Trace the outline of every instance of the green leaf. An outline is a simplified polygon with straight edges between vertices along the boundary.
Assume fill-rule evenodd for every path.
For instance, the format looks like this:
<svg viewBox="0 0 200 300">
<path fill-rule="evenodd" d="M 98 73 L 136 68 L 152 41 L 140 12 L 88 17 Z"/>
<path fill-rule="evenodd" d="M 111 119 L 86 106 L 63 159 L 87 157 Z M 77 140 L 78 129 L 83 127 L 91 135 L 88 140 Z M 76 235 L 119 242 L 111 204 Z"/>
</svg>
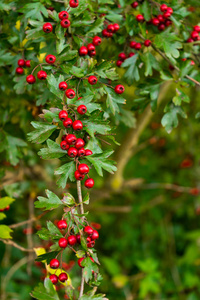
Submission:
<svg viewBox="0 0 200 300">
<path fill-rule="evenodd" d="M 43 4 L 39 2 L 33 2 L 35 3 L 30 3 L 23 6 L 23 8 L 19 10 L 20 12 L 24 13 L 24 16 L 26 19 L 31 18 L 37 20 L 43 21 L 43 18 L 42 13 L 47 19 L 48 15 L 48 12 L 44 5 L 45 4 Z"/>
<path fill-rule="evenodd" d="M 34 143 L 42 143 L 46 140 L 47 140 L 50 135 L 56 130 L 57 126 L 55 125 L 49 125 L 44 123 L 38 122 L 33 121 L 32 123 L 31 121 L 32 126 L 37 130 L 31 131 L 33 132 L 28 133 L 28 140 L 33 142 Z"/>
<path fill-rule="evenodd" d="M 65 187 L 67 183 L 68 178 L 72 181 L 74 181 L 75 180 L 74 175 L 75 169 L 75 165 L 74 161 L 72 161 L 70 162 L 65 164 L 60 167 L 55 171 L 55 175 L 61 175 L 59 180 L 57 182 L 58 186 L 64 188 L 66 188 Z"/>
<path fill-rule="evenodd" d="M 64 196 L 62 200 L 65 205 L 70 206 L 74 205 L 75 204 L 75 200 L 73 196 L 69 193 L 64 193 Z"/>
<path fill-rule="evenodd" d="M 43 262 L 47 262 L 45 263 L 49 264 L 51 260 L 57 256 L 60 251 L 54 251 L 40 255 L 36 258 L 36 261 Z"/>
<path fill-rule="evenodd" d="M 94 95 L 86 95 L 88 96 L 83 96 L 80 100 L 79 99 L 77 103 L 76 101 L 76 104 L 81 105 L 83 104 L 86 105 L 87 109 L 88 112 L 91 113 L 96 110 L 100 110 L 102 109 L 100 104 L 92 102 L 92 101 L 94 97 Z"/>
<path fill-rule="evenodd" d="M 106 86 L 104 88 L 107 95 L 107 97 L 106 101 L 107 107 L 109 107 L 110 108 L 112 113 L 115 115 L 115 112 L 119 112 L 119 108 L 118 104 L 125 104 L 125 100 L 122 96 L 118 94 L 112 89 Z"/>
<path fill-rule="evenodd" d="M 145 21 L 149 21 L 151 18 L 151 4 L 147 2 L 149 1 L 146 0 L 142 3 L 141 8 L 141 13 L 144 15 Z"/>
<path fill-rule="evenodd" d="M 46 190 L 46 192 L 47 198 L 39 196 L 38 199 L 40 201 L 35 202 L 35 207 L 38 208 L 43 208 L 45 210 L 51 210 L 56 208 L 60 206 L 61 205 L 63 205 L 62 201 L 58 198 L 58 196 L 49 190 Z"/>
<path fill-rule="evenodd" d="M 182 101 L 188 103 L 190 102 L 190 99 L 188 95 L 187 95 L 181 90 L 177 88 L 176 91 L 176 96 L 174 96 L 172 100 L 173 102 L 176 106 L 180 106 L 182 102 Z"/>
<path fill-rule="evenodd" d="M 155 56 L 152 55 L 151 52 L 147 52 L 142 55 L 141 56 L 142 61 L 145 63 L 145 76 L 150 76 L 148 75 L 152 76 L 153 74 L 153 69 L 158 70 L 160 70 L 160 66 L 158 62 L 155 57 Z"/>
<path fill-rule="evenodd" d="M 123 68 L 129 67 L 128 68 L 124 76 L 124 77 L 129 85 L 133 84 L 134 80 L 138 81 L 140 78 L 140 77 L 137 64 L 138 56 L 139 58 L 138 54 L 135 54 L 135 55 L 125 60 L 125 61 L 122 65 Z"/>
<path fill-rule="evenodd" d="M 0 212 L 0 220 L 2 220 L 6 218 L 6 215 L 4 213 Z"/>
<path fill-rule="evenodd" d="M 102 30 L 102 29 L 104 22 L 104 18 L 97 18 L 95 22 L 89 27 L 89 32 L 88 30 L 87 34 L 91 34 L 92 33 L 93 35 L 99 33 L 97 32 L 101 32 Z"/>
<path fill-rule="evenodd" d="M 0 198 L 0 209 L 4 209 L 5 208 L 13 202 L 15 201 L 15 199 L 8 197 L 2 197 L 4 198 Z"/>
<path fill-rule="evenodd" d="M 18 164 L 19 160 L 22 156 L 18 149 L 18 147 L 26 147 L 27 145 L 23 140 L 6 134 L 6 140 L 5 142 L 6 146 L 5 148 L 6 152 L 6 156 L 9 162 L 14 166 Z"/>
<path fill-rule="evenodd" d="M 46 160 L 51 159 L 59 158 L 62 157 L 68 153 L 66 151 L 61 149 L 60 145 L 59 145 L 55 142 L 49 139 L 47 141 L 47 148 L 42 148 L 38 153 L 42 158 Z"/>
<path fill-rule="evenodd" d="M 63 237 L 62 233 L 60 231 L 57 227 L 57 226 L 54 225 L 51 221 L 47 221 L 47 227 L 51 235 L 55 237 L 59 238 Z"/>
<path fill-rule="evenodd" d="M 12 239 L 11 235 L 9 234 L 14 231 L 9 227 L 5 225 L 0 225 L 0 238 L 3 239 Z"/>
<path fill-rule="evenodd" d="M 63 75 L 61 75 L 57 78 L 55 78 L 55 77 L 51 72 L 51 75 L 48 75 L 47 78 L 48 85 L 49 89 L 51 92 L 52 93 L 62 100 L 63 99 L 63 95 L 64 95 L 62 91 L 60 91 L 58 87 L 60 82 L 63 81 L 64 81 L 64 79 Z"/>
<path fill-rule="evenodd" d="M 105 122 L 101 121 L 97 122 L 97 123 L 90 120 L 82 120 L 82 122 L 85 128 L 84 129 L 92 136 L 90 137 L 94 137 L 95 133 L 98 133 L 103 135 L 109 133 L 107 132 L 111 130 L 111 128 L 107 125 L 105 125 Z"/>
<path fill-rule="evenodd" d="M 88 206 L 90 198 L 89 196 L 89 193 L 88 193 L 84 196 L 83 200 L 84 204 L 87 204 Z"/>
<path fill-rule="evenodd" d="M 98 267 L 94 262 L 93 263 L 89 257 L 86 257 L 82 262 L 82 266 L 84 266 L 83 274 L 84 276 L 85 281 L 87 282 L 91 279 L 92 279 L 93 274 L 93 270 L 94 272 L 98 272 Z"/>
<path fill-rule="evenodd" d="M 164 115 L 161 121 L 161 123 L 165 128 L 168 133 L 169 133 L 173 130 L 172 129 L 177 127 L 178 125 L 178 114 L 180 114 L 183 118 L 187 118 L 187 116 L 183 110 L 179 107 L 171 107 L 167 113 L 165 114 Z"/>
<path fill-rule="evenodd" d="M 92 163 L 95 168 L 97 172 L 100 176 L 103 176 L 103 172 L 102 169 L 103 169 L 113 174 L 117 169 L 117 167 L 113 165 L 116 163 L 112 160 L 108 160 L 108 157 L 115 151 L 109 150 L 108 150 L 101 154 L 94 156 L 95 155 L 88 156 L 86 157 L 89 162 Z"/>
<path fill-rule="evenodd" d="M 37 287 L 35 287 L 31 295 L 33 297 L 36 299 L 41 300 L 48 300 L 46 299 L 55 300 L 60 300 L 56 291 L 50 279 L 49 278 L 45 278 L 44 282 L 44 286 L 41 282 Z"/>
</svg>

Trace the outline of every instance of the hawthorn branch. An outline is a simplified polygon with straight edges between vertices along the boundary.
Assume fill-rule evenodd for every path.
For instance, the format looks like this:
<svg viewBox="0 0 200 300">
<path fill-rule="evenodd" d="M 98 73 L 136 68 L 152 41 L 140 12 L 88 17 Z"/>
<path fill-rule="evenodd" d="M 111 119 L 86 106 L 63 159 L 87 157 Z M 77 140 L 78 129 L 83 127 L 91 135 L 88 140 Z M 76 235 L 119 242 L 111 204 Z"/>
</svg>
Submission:
<svg viewBox="0 0 200 300">
<path fill-rule="evenodd" d="M 15 224 L 9 225 L 10 228 L 17 228 L 24 225 L 37 221 L 45 215 L 48 211 L 46 211 L 44 212 L 38 216 L 37 217 L 33 216 L 33 217 L 29 219 Z"/>
<path fill-rule="evenodd" d="M 27 249 L 19 245 L 13 241 L 6 239 L 0 239 L 0 241 L 1 241 L 5 244 L 11 245 L 12 246 L 24 252 L 32 252 L 33 254 L 34 250 L 32 249 Z"/>
</svg>

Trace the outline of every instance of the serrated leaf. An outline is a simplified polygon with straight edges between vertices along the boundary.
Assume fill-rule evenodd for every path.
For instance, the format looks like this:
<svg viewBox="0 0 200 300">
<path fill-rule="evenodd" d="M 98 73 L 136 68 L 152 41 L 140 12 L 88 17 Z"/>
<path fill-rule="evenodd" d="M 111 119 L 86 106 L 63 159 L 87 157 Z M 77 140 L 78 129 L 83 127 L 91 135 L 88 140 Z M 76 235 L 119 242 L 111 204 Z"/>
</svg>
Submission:
<svg viewBox="0 0 200 300">
<path fill-rule="evenodd" d="M 35 287 L 31 295 L 36 299 L 41 300 L 48 300 L 46 299 L 55 300 L 59 300 L 58 294 L 57 293 L 50 279 L 49 278 L 45 278 L 44 282 L 44 286 L 41 282 L 37 287 Z"/>
<path fill-rule="evenodd" d="M 90 137 L 94 137 L 95 133 L 99 133 L 103 135 L 109 133 L 107 132 L 111 130 L 110 126 L 106 125 L 105 122 L 102 122 L 100 121 L 97 123 L 90 120 L 82 120 L 83 126 L 84 124 L 84 129 L 92 136 Z"/>
<path fill-rule="evenodd" d="M 47 78 L 48 86 L 50 91 L 55 95 L 62 100 L 64 95 L 62 91 L 60 91 L 58 87 L 60 82 L 63 81 L 64 81 L 64 79 L 63 75 L 60 75 L 57 79 L 51 72 L 51 75 L 48 75 Z"/>
<path fill-rule="evenodd" d="M 0 198 L 0 209 L 4 209 L 5 208 L 13 202 L 15 201 L 15 199 L 8 197 L 2 197 L 4 198 Z"/>
<path fill-rule="evenodd" d="M 139 58 L 138 54 L 135 54 L 135 55 L 127 59 L 123 62 L 122 67 L 124 68 L 128 67 L 128 68 L 124 76 L 124 77 L 129 85 L 133 84 L 134 80 L 138 81 L 140 78 L 140 77 L 137 64 L 138 56 Z"/>
<path fill-rule="evenodd" d="M 108 107 L 110 108 L 112 113 L 115 115 L 115 112 L 119 112 L 119 108 L 118 104 L 125 104 L 126 101 L 125 100 L 122 96 L 118 94 L 112 89 L 106 86 L 104 88 L 106 92 L 107 96 L 106 102 L 107 106 Z"/>
<path fill-rule="evenodd" d="M 64 193 L 64 196 L 62 200 L 63 203 L 68 206 L 71 206 L 75 204 L 75 200 L 73 196 L 69 193 Z"/>
<path fill-rule="evenodd" d="M 152 55 L 151 52 L 147 52 L 142 55 L 141 56 L 142 61 L 145 63 L 145 76 L 152 76 L 153 74 L 153 69 L 158 70 L 160 70 L 160 66 L 158 62 L 155 57 L 155 56 Z"/>
<path fill-rule="evenodd" d="M 87 257 L 81 262 L 82 266 L 84 266 L 83 275 L 84 273 L 84 278 L 86 282 L 89 282 L 90 278 L 91 280 L 93 275 L 93 270 L 94 272 L 98 272 L 98 267 L 94 262 L 93 263 L 89 257 Z"/>
<path fill-rule="evenodd" d="M 87 205 L 89 204 L 90 196 L 89 198 L 89 193 L 88 193 L 84 196 L 83 201 L 83 203 Z"/>
<path fill-rule="evenodd" d="M 43 21 L 43 14 L 46 17 L 48 17 L 48 12 L 44 5 L 42 3 L 38 2 L 33 2 L 35 3 L 29 3 L 25 5 L 24 5 L 22 9 L 20 9 L 20 12 L 24 13 L 24 17 L 27 19 L 30 18 L 38 20 Z"/>
<path fill-rule="evenodd" d="M 183 118 L 187 118 L 187 116 L 183 110 L 179 107 L 171 107 L 168 112 L 165 114 L 164 115 L 161 121 L 161 123 L 165 128 L 168 133 L 169 133 L 173 130 L 172 129 L 177 127 L 178 125 L 178 114 L 180 114 Z"/>
<path fill-rule="evenodd" d="M 16 166 L 19 161 L 19 160 L 22 156 L 18 148 L 19 147 L 26 147 L 27 145 L 23 140 L 6 134 L 5 145 L 7 146 L 5 147 L 6 153 L 6 157 L 9 162 L 13 165 Z"/>
<path fill-rule="evenodd" d="M 50 135 L 56 130 L 57 126 L 55 125 L 51 125 L 39 122 L 37 122 L 33 121 L 32 123 L 31 121 L 32 126 L 37 130 L 35 130 L 27 134 L 28 136 L 28 140 L 34 143 L 42 143 L 46 140 L 47 140 Z"/>
<path fill-rule="evenodd" d="M 51 210 L 56 208 L 63 204 L 61 200 L 60 200 L 58 196 L 49 190 L 46 190 L 46 192 L 47 198 L 39 196 L 37 199 L 40 201 L 35 202 L 35 207 L 38 208 L 43 208 L 45 210 Z"/>
<path fill-rule="evenodd" d="M 88 30 L 87 34 L 91 34 L 92 33 L 93 35 L 99 33 L 97 32 L 101 32 L 102 30 L 102 29 L 104 22 L 104 18 L 97 18 L 95 22 L 89 27 L 89 32 Z"/>
<path fill-rule="evenodd" d="M 75 181 L 74 174 L 76 167 L 75 169 L 75 164 L 72 160 L 71 162 L 65 164 L 60 167 L 55 171 L 55 175 L 61 175 L 57 183 L 59 187 L 65 188 L 68 178 L 72 181 Z"/>
<path fill-rule="evenodd" d="M 47 262 L 45 263 L 49 264 L 51 260 L 57 256 L 60 251 L 53 251 L 51 252 L 39 255 L 36 260 L 36 261 L 43 262 Z"/>
<path fill-rule="evenodd" d="M 38 153 L 42 158 L 46 160 L 51 159 L 59 158 L 62 157 L 68 153 L 66 151 L 61 149 L 60 145 L 59 145 L 55 142 L 49 139 L 47 141 L 47 148 L 42 148 Z"/>
<path fill-rule="evenodd" d="M 115 151 L 109 150 L 108 150 L 101 154 L 94 156 L 95 155 L 89 156 L 86 157 L 89 162 L 92 163 L 95 168 L 97 172 L 100 176 L 103 176 L 103 169 L 107 171 L 112 174 L 117 170 L 117 168 L 114 164 L 116 163 L 112 160 L 108 160 L 108 157 Z"/>
<path fill-rule="evenodd" d="M 63 237 L 62 233 L 60 231 L 57 227 L 57 226 L 54 225 L 51 221 L 47 221 L 47 227 L 51 235 L 56 237 L 59 238 Z"/>
<path fill-rule="evenodd" d="M 9 227 L 5 225 L 0 225 L 0 238 L 3 239 L 12 239 L 11 235 L 9 234 L 14 231 Z"/>
<path fill-rule="evenodd" d="M 4 213 L 0 212 L 0 220 L 2 220 L 6 218 L 6 215 Z"/>
</svg>

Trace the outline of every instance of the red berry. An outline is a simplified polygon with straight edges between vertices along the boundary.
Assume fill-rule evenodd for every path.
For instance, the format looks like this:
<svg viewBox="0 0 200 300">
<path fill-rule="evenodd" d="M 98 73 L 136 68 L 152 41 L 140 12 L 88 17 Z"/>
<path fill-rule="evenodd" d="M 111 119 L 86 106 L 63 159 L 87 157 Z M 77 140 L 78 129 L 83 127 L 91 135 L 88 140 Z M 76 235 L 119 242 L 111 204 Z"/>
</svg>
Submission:
<svg viewBox="0 0 200 300">
<path fill-rule="evenodd" d="M 84 115 L 87 111 L 87 107 L 84 105 L 80 105 L 79 107 L 78 105 L 77 111 L 79 114 Z"/>
<path fill-rule="evenodd" d="M 83 180 L 85 176 L 86 175 L 81 174 L 77 169 L 74 174 L 76 180 Z"/>
<path fill-rule="evenodd" d="M 111 24 L 110 23 L 107 27 L 107 31 L 110 33 L 111 31 L 111 33 L 115 31 L 115 29 L 113 25 Z"/>
<path fill-rule="evenodd" d="M 131 57 L 135 55 L 136 54 L 132 52 L 130 53 L 129 53 L 128 57 L 130 58 Z"/>
<path fill-rule="evenodd" d="M 187 41 L 189 43 L 191 43 L 195 41 L 191 38 L 188 38 Z"/>
<path fill-rule="evenodd" d="M 74 124 L 72 125 L 74 130 L 77 131 L 78 131 L 82 130 L 83 126 L 82 122 L 80 120 L 76 120 L 72 123 Z"/>
<path fill-rule="evenodd" d="M 158 28 L 160 31 L 164 31 L 165 29 L 165 25 L 164 24 L 160 24 L 158 27 Z"/>
<path fill-rule="evenodd" d="M 85 151 L 85 156 L 88 156 L 93 154 L 93 152 L 91 150 L 87 149 Z"/>
<path fill-rule="evenodd" d="M 92 235 L 94 230 L 93 229 L 91 226 L 87 226 L 84 228 L 84 232 L 89 235 Z"/>
<path fill-rule="evenodd" d="M 142 46 L 141 43 L 137 43 L 136 42 L 135 47 L 136 50 L 140 50 Z"/>
<path fill-rule="evenodd" d="M 28 60 L 26 61 L 25 62 L 25 67 L 31 67 L 31 66 L 30 62 L 32 61 Z"/>
<path fill-rule="evenodd" d="M 60 230 L 68 228 L 67 227 L 67 222 L 64 220 L 60 220 L 59 222 L 58 220 L 57 226 Z"/>
<path fill-rule="evenodd" d="M 17 67 L 16 69 L 16 73 L 22 75 L 24 72 L 23 68 L 21 67 Z"/>
<path fill-rule="evenodd" d="M 138 44 L 134 41 L 131 41 L 129 45 L 131 48 L 135 48 L 135 45 Z"/>
<path fill-rule="evenodd" d="M 160 23 L 160 22 L 158 18 L 154 18 L 152 19 L 152 23 L 154 26 L 158 26 Z"/>
<path fill-rule="evenodd" d="M 21 67 L 25 66 L 25 60 L 21 59 L 19 59 L 18 62 L 18 66 Z"/>
<path fill-rule="evenodd" d="M 78 169 L 78 170 L 80 173 L 85 175 L 89 173 L 89 168 L 87 164 L 79 164 Z"/>
<path fill-rule="evenodd" d="M 61 11 L 58 15 L 58 16 L 60 20 L 67 19 L 68 19 L 69 15 L 67 11 Z"/>
<path fill-rule="evenodd" d="M 102 31 L 102 35 L 105 37 L 110 37 L 109 32 L 108 33 L 107 29 L 105 29 Z"/>
<path fill-rule="evenodd" d="M 132 8 L 135 8 L 140 4 L 136 1 L 131 4 Z"/>
<path fill-rule="evenodd" d="M 172 21 L 168 19 L 165 21 L 165 24 L 167 27 L 171 25 L 172 25 Z"/>
<path fill-rule="evenodd" d="M 45 33 L 49 33 L 52 32 L 53 28 L 52 24 L 50 23 L 45 23 L 43 26 L 43 30 Z"/>
<path fill-rule="evenodd" d="M 122 64 L 124 62 L 120 60 L 117 60 L 116 64 L 119 68 Z"/>
<path fill-rule="evenodd" d="M 66 138 L 67 143 L 71 145 L 71 144 L 75 144 L 77 139 L 75 135 L 73 134 L 68 134 Z"/>
<path fill-rule="evenodd" d="M 84 259 L 84 257 L 78 259 L 78 263 L 79 267 L 84 268 L 81 264 Z"/>
<path fill-rule="evenodd" d="M 29 75 L 26 77 L 26 81 L 30 84 L 34 84 L 36 80 L 34 75 Z"/>
<path fill-rule="evenodd" d="M 165 17 L 164 19 L 163 15 L 158 15 L 157 18 L 159 21 L 160 22 L 162 23 L 165 22 Z"/>
<path fill-rule="evenodd" d="M 95 50 L 95 46 L 91 43 L 87 45 L 88 52 L 89 51 L 94 51 Z"/>
<path fill-rule="evenodd" d="M 164 18 L 166 19 L 170 17 L 171 15 L 172 14 L 168 11 L 166 11 L 163 15 Z"/>
<path fill-rule="evenodd" d="M 66 19 L 63 19 L 60 23 L 63 28 L 68 28 L 70 25 L 70 20 Z"/>
<path fill-rule="evenodd" d="M 37 73 L 37 75 L 38 79 L 43 80 L 45 80 L 47 76 L 47 73 L 45 71 L 41 70 Z"/>
<path fill-rule="evenodd" d="M 79 3 L 79 1 L 77 0 L 70 0 L 69 3 L 70 7 L 74 8 L 78 7 Z"/>
<path fill-rule="evenodd" d="M 122 94 L 124 91 L 125 90 L 123 85 L 119 85 L 115 86 L 115 92 L 118 94 Z"/>
<path fill-rule="evenodd" d="M 76 140 L 75 146 L 78 150 L 79 149 L 85 146 L 85 143 L 83 139 L 79 138 Z"/>
<path fill-rule="evenodd" d="M 68 149 L 68 156 L 70 156 L 72 158 L 76 157 L 78 153 L 78 150 L 74 147 L 72 147 Z"/>
<path fill-rule="evenodd" d="M 78 234 L 76 235 L 77 243 L 81 244 L 79 243 L 81 243 L 81 238 L 80 234 Z"/>
<path fill-rule="evenodd" d="M 151 45 L 151 41 L 149 40 L 145 40 L 144 43 L 145 46 L 148 47 Z"/>
<path fill-rule="evenodd" d="M 62 109 L 59 113 L 59 118 L 61 121 L 65 121 L 68 117 L 68 115 L 67 111 L 63 110 Z"/>
<path fill-rule="evenodd" d="M 119 24 L 118 23 L 114 23 L 113 25 L 114 29 L 114 32 L 118 31 L 120 28 Z"/>
<path fill-rule="evenodd" d="M 160 11 L 164 12 L 167 11 L 168 7 L 166 4 L 162 4 L 160 7 Z"/>
<path fill-rule="evenodd" d="M 95 46 L 99 46 L 101 43 L 101 38 L 99 36 L 95 36 L 93 39 L 93 45 Z"/>
<path fill-rule="evenodd" d="M 191 37 L 193 40 L 197 40 L 199 36 L 199 33 L 196 31 L 192 31 L 191 36 Z"/>
<path fill-rule="evenodd" d="M 87 180 L 86 178 L 85 184 L 84 182 L 85 187 L 89 189 L 93 187 L 94 185 L 94 180 L 92 178 L 88 178 Z"/>
<path fill-rule="evenodd" d="M 124 61 L 126 59 L 126 55 L 123 51 L 122 53 L 119 53 L 118 58 L 122 61 Z"/>
<path fill-rule="evenodd" d="M 73 122 L 71 118 L 68 118 L 64 121 L 63 122 L 64 127 L 69 128 L 72 126 Z"/>
<path fill-rule="evenodd" d="M 58 242 L 60 248 L 66 248 L 68 244 L 68 243 L 67 239 L 63 238 L 60 238 Z"/>
<path fill-rule="evenodd" d="M 75 91 L 72 89 L 67 89 L 65 93 L 67 97 L 67 98 L 72 99 L 75 97 Z"/>
<path fill-rule="evenodd" d="M 82 56 L 86 56 L 88 54 L 88 50 L 85 46 L 81 46 L 79 50 L 79 55 Z"/>
<path fill-rule="evenodd" d="M 77 240 L 75 235 L 71 235 L 69 236 L 68 237 L 68 244 L 72 246 L 76 244 Z"/>
<path fill-rule="evenodd" d="M 99 238 L 99 234 L 97 230 L 93 230 L 93 232 L 91 238 L 93 240 L 95 240 Z"/>
<path fill-rule="evenodd" d="M 195 25 L 193 28 L 193 30 L 198 32 L 199 34 L 200 32 L 200 26 L 199 25 Z"/>
<path fill-rule="evenodd" d="M 65 91 L 66 90 L 68 86 L 66 82 L 64 81 L 63 81 L 59 83 L 59 89 L 63 91 Z"/>
<path fill-rule="evenodd" d="M 143 22 L 144 20 L 144 16 L 140 14 L 139 13 L 136 17 L 136 20 L 139 22 Z"/>
<path fill-rule="evenodd" d="M 51 274 L 49 278 L 54 285 L 58 282 L 58 277 L 54 274 L 52 274 L 52 276 Z"/>
<path fill-rule="evenodd" d="M 88 242 L 87 245 L 88 248 L 93 248 L 95 244 L 95 241 L 90 241 L 92 242 Z"/>
<path fill-rule="evenodd" d="M 91 242 L 91 238 L 89 237 L 87 237 L 86 241 L 89 242 Z"/>
<path fill-rule="evenodd" d="M 53 269 L 57 269 L 58 268 L 60 263 L 59 264 L 59 260 L 55 259 L 52 259 L 50 262 L 50 267 Z"/>
<path fill-rule="evenodd" d="M 95 85 L 97 82 L 97 77 L 96 77 L 92 75 L 93 76 L 89 76 L 88 81 L 91 85 Z"/>
<path fill-rule="evenodd" d="M 65 140 L 66 142 L 66 139 L 67 135 L 63 135 L 62 137 L 62 141 Z"/>
<path fill-rule="evenodd" d="M 79 150 L 78 148 L 78 156 L 81 157 L 85 156 L 85 149 L 84 148 L 80 148 Z"/>
<path fill-rule="evenodd" d="M 65 150 L 69 149 L 69 144 L 67 144 L 67 142 L 65 140 L 61 142 L 60 145 L 61 149 Z"/>
<path fill-rule="evenodd" d="M 8 211 L 10 208 L 9 204 L 8 207 L 7 205 L 4 209 L 4 211 Z M 192 65 L 192 60 L 191 63 Z"/>
<path fill-rule="evenodd" d="M 173 13 L 173 9 L 170 7 L 168 7 L 167 9 L 167 13 L 168 11 L 171 15 Z"/>
<path fill-rule="evenodd" d="M 64 273 L 60 273 L 58 279 L 59 277 L 59 281 L 63 282 L 67 281 L 68 277 L 68 275 L 67 274 L 63 272 Z"/>
<path fill-rule="evenodd" d="M 56 57 L 53 55 L 47 55 L 45 59 L 45 61 L 49 64 L 54 64 L 56 60 Z"/>
</svg>

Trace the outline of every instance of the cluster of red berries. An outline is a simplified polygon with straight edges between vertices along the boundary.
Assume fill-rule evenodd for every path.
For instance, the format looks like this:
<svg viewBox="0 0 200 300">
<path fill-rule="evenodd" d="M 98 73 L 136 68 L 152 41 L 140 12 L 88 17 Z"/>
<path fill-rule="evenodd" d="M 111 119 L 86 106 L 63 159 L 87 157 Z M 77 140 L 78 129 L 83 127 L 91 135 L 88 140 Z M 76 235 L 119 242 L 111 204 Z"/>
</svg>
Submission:
<svg viewBox="0 0 200 300">
<path fill-rule="evenodd" d="M 191 33 L 190 38 L 187 39 L 187 42 L 190 43 L 194 42 L 195 41 L 199 41 L 200 39 L 200 34 L 199 36 L 200 31 L 200 27 L 199 25 L 196 25 L 193 27 L 193 31 Z"/>
<path fill-rule="evenodd" d="M 81 244 L 81 235 L 79 234 L 70 234 L 66 239 L 66 233 L 65 236 L 59 239 L 58 244 L 60 248 L 65 249 L 68 245 L 73 246 L 77 244 Z M 85 226 L 84 228 L 84 232 L 87 236 L 86 241 L 87 239 L 87 247 L 90 248 L 94 247 L 95 243 L 95 239 L 96 241 L 99 237 L 99 234 L 97 230 L 95 230 L 90 226 Z M 51 280 L 53 284 L 57 284 L 58 280 L 61 282 L 65 282 L 68 278 L 67 273 L 63 272 L 58 276 L 55 274 L 50 275 L 50 280 Z M 50 261 L 50 268 L 54 269 L 58 269 L 60 265 L 60 263 L 58 259 L 55 258 Z M 67 229 L 67 223 L 65 220 L 61 220 L 57 222 L 57 227 L 62 231 Z M 83 257 L 78 260 L 78 264 L 82 269 L 83 267 L 81 264 L 85 257 Z M 94 262 L 93 258 L 91 256 L 90 259 Z"/>
<path fill-rule="evenodd" d="M 107 38 L 112 37 L 114 32 L 115 34 L 120 28 L 119 24 L 117 23 L 113 23 L 115 24 L 111 24 L 107 25 L 107 28 L 102 30 L 102 35 Z"/>
<path fill-rule="evenodd" d="M 99 46 L 101 43 L 101 38 L 99 36 L 95 36 L 93 39 L 92 43 L 89 43 L 86 48 L 86 46 L 81 46 L 79 50 L 79 55 L 81 56 L 83 56 L 90 55 L 88 56 L 92 57 L 96 55 L 96 51 L 95 46 Z"/>
<path fill-rule="evenodd" d="M 27 68 L 31 67 L 30 62 L 30 60 L 19 59 L 18 62 L 18 67 L 16 69 L 16 73 L 22 75 L 24 73 L 24 69 L 22 68 L 27 67 L 29 67 Z"/>
<path fill-rule="evenodd" d="M 162 4 L 160 7 L 160 11 L 164 13 L 162 14 L 160 14 L 151 19 L 148 23 L 149 24 L 151 24 L 157 27 L 159 31 L 164 31 L 166 27 L 168 27 L 172 25 L 172 21 L 169 19 L 173 13 L 173 9 L 172 8 L 167 6 L 166 4 Z"/>
<path fill-rule="evenodd" d="M 2 209 L 0 209 L 0 212 L 8 211 L 10 208 L 9 204 L 8 206 Z"/>
</svg>

